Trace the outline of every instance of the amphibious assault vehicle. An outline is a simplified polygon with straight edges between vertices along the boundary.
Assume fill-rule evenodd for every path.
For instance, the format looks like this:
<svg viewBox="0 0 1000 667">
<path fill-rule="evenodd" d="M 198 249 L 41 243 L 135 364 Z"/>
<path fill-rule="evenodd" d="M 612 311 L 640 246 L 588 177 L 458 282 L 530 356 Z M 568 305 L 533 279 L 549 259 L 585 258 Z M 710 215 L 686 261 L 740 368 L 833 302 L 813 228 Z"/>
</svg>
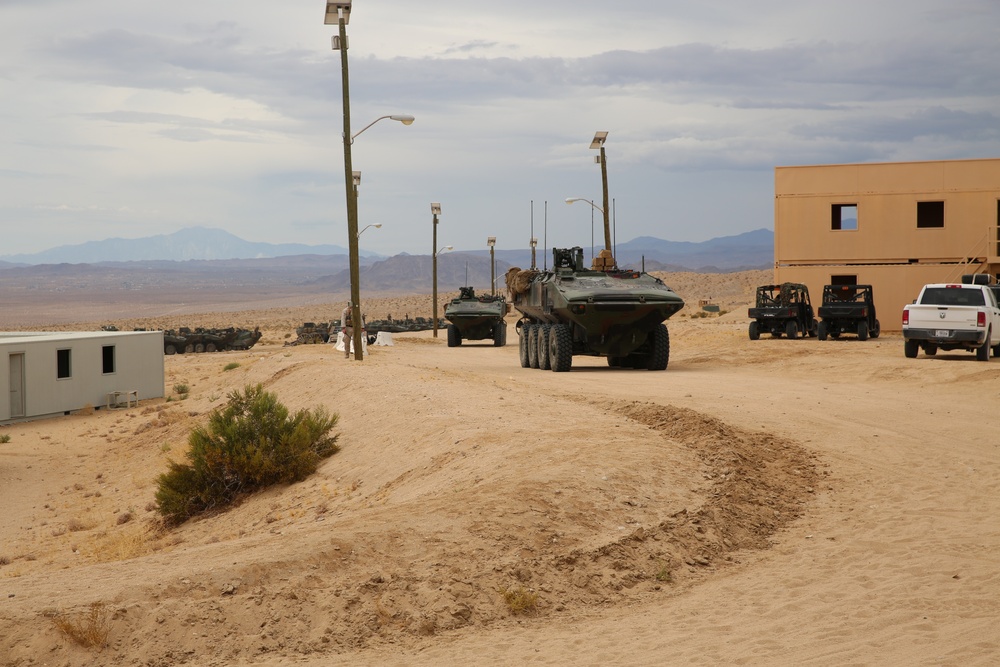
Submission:
<svg viewBox="0 0 1000 667">
<path fill-rule="evenodd" d="M 446 305 L 444 311 L 445 318 L 450 322 L 447 326 L 447 339 L 449 347 L 460 346 L 464 340 L 479 340 L 492 339 L 493 345 L 497 347 L 505 345 L 507 328 L 504 318 L 508 311 L 508 304 L 503 296 L 486 295 L 477 297 L 472 286 L 460 287 L 459 296 Z"/>
<path fill-rule="evenodd" d="M 585 267 L 582 247 L 564 249 L 553 248 L 553 270 L 508 270 L 507 281 L 513 306 L 523 315 L 517 325 L 520 336 L 520 366 L 563 372 L 570 370 L 573 355 L 605 356 L 610 367 L 666 370 L 669 359 L 669 332 L 664 322 L 684 306 L 683 299 L 660 280 L 642 271 L 617 268 L 609 248 L 603 249 L 590 268 Z"/>
<path fill-rule="evenodd" d="M 231 327 L 220 329 L 194 328 L 182 327 L 177 330 L 164 330 L 164 354 L 169 355 L 180 353 L 196 353 L 235 350 L 247 350 L 253 347 L 261 338 L 261 333 L 257 327 L 253 331 Z"/>
</svg>

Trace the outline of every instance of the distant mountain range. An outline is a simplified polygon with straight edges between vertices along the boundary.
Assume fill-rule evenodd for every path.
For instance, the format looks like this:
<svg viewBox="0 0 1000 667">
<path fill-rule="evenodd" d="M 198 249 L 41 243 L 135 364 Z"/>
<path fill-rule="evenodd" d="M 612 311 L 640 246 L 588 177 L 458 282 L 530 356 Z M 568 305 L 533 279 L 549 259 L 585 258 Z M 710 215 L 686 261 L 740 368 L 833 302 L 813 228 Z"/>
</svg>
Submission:
<svg viewBox="0 0 1000 667">
<path fill-rule="evenodd" d="M 289 257 L 309 256 L 316 259 L 309 267 L 315 279 L 337 284 L 346 281 L 346 248 L 334 245 L 277 244 L 248 242 L 224 230 L 207 228 L 187 228 L 172 234 L 133 239 L 112 239 L 58 247 L 38 253 L 0 256 L 0 270 L 29 265 L 77 264 L 111 266 L 123 269 L 130 265 L 157 263 L 159 270 L 170 271 L 169 262 L 195 262 L 184 267 L 207 271 L 209 264 L 253 264 L 262 269 L 279 271 Z M 697 243 L 668 241 L 652 237 L 640 237 L 617 245 L 616 254 L 619 266 L 664 271 L 726 272 L 773 267 L 774 235 L 771 230 L 759 229 L 736 235 L 716 238 Z M 362 252 L 362 281 L 373 289 L 391 288 L 408 281 L 429 282 L 431 271 L 431 256 L 401 254 L 387 259 L 377 255 Z M 463 284 L 467 264 L 471 284 L 489 285 L 489 251 L 485 249 L 444 253 L 439 258 L 439 286 L 447 284 L 456 287 Z M 497 273 L 502 274 L 511 265 L 527 268 L 531 262 L 531 249 L 496 250 Z M 543 268 L 551 263 L 551 249 L 537 248 L 536 265 Z M 585 248 L 585 255 L 589 262 L 591 248 Z M 319 263 L 330 272 L 321 271 Z"/>
</svg>

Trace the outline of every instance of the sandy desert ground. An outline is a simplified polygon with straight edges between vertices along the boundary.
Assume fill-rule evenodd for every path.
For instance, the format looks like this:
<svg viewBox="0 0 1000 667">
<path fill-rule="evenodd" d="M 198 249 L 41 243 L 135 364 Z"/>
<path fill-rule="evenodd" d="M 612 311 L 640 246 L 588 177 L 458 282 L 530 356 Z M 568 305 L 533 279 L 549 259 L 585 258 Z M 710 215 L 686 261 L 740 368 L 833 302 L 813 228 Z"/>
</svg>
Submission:
<svg viewBox="0 0 1000 667">
<path fill-rule="evenodd" d="M 95 328 L 99 326 L 261 326 L 265 338 L 250 351 L 166 357 L 167 400 L 150 400 L 128 410 L 100 410 L 0 427 L 0 517 L 0 666 L 18 666 L 635 665 L 992 665 L 1000 663 L 1000 435 L 995 424 L 1000 395 L 1000 358 L 982 364 L 966 353 L 904 359 L 898 333 L 866 341 L 747 340 L 745 310 L 753 285 L 768 281 L 765 271 L 722 276 L 672 275 L 666 279 L 692 305 L 670 320 L 671 358 L 667 372 L 610 369 L 602 359 L 574 358 L 572 373 L 520 369 L 514 332 L 506 348 L 471 343 L 454 349 L 428 332 L 397 335 L 393 347 L 372 347 L 365 362 L 347 361 L 329 345 L 284 346 L 298 323 L 329 319 L 335 301 L 300 304 L 276 294 L 257 302 L 172 300 L 42 303 L 2 322 L 6 328 Z M 305 482 L 263 492 L 230 511 L 167 530 L 157 529 L 153 504 L 156 477 L 185 452 L 188 432 L 237 389 L 259 382 L 292 409 L 322 405 L 339 414 L 339 451 Z M 76 645 L 56 627 L 59 619 L 83 623 L 91 609 L 110 624 L 109 645 L 101 651 Z M 428 297 L 372 298 L 366 311 L 423 314 Z M 513 614 L 503 592 L 538 596 L 529 613 Z M 698 300 L 710 298 L 731 313 L 692 319 Z M 190 389 L 185 399 L 172 392 L 181 383 Z"/>
</svg>

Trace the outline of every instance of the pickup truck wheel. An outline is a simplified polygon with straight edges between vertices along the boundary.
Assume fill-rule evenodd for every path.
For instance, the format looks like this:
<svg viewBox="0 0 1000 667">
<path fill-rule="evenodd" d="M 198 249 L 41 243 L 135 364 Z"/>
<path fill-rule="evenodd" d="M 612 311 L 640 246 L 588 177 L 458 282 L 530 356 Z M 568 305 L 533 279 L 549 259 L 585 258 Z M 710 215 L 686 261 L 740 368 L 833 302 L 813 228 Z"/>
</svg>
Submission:
<svg viewBox="0 0 1000 667">
<path fill-rule="evenodd" d="M 867 340 L 869 332 L 867 322 L 863 320 L 859 322 L 857 330 L 857 334 L 859 341 L 863 341 Z"/>
<path fill-rule="evenodd" d="M 918 353 L 919 345 L 916 340 L 904 340 L 904 354 L 906 358 L 916 358 Z"/>
<path fill-rule="evenodd" d="M 818 325 L 818 338 L 820 341 L 824 341 L 828 338 L 827 325 L 825 321 L 820 321 Z"/>
<path fill-rule="evenodd" d="M 798 336 L 798 327 L 796 322 L 793 320 L 786 323 L 785 333 L 789 339 L 796 339 Z"/>
<path fill-rule="evenodd" d="M 750 340 L 758 340 L 760 337 L 760 332 L 758 323 L 755 321 L 749 324 L 749 336 Z"/>
<path fill-rule="evenodd" d="M 925 354 L 929 356 L 935 356 L 938 350 L 938 345 L 931 343 L 927 343 L 924 348 Z"/>
<path fill-rule="evenodd" d="M 984 342 L 976 351 L 976 357 L 978 361 L 989 361 L 990 353 L 990 347 L 991 333 L 988 329 Z"/>
</svg>

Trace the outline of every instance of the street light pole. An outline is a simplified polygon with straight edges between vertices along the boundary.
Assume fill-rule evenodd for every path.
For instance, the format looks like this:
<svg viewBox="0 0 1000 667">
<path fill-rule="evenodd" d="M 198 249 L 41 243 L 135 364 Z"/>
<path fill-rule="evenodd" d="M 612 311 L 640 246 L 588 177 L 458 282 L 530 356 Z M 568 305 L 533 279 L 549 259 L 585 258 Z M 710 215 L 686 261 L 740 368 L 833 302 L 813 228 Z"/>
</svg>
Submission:
<svg viewBox="0 0 1000 667">
<path fill-rule="evenodd" d="M 333 39 L 333 49 L 340 50 L 341 56 L 343 99 L 343 129 L 349 256 L 349 265 L 351 288 L 351 301 L 353 329 L 353 343 L 356 360 L 363 361 L 361 313 L 360 300 L 360 269 L 358 239 L 357 192 L 354 181 L 354 173 L 352 168 L 349 83 L 348 57 L 347 53 L 348 45 L 346 30 L 351 8 L 351 0 L 327 0 L 325 23 L 330 24 L 336 22 L 339 28 L 339 38 Z"/>
<path fill-rule="evenodd" d="M 591 149 L 599 149 L 599 156 L 595 156 L 595 161 L 601 165 L 602 179 L 603 206 L 602 210 L 604 222 L 605 247 L 610 253 L 612 249 L 609 214 L 609 201 L 608 182 L 605 150 L 604 146 L 608 133 L 605 131 L 597 131 L 590 146 Z"/>
<path fill-rule="evenodd" d="M 438 217 L 441 213 L 441 203 L 431 202 L 432 220 L 432 280 L 433 284 L 432 289 L 432 317 L 433 337 L 438 338 L 438 313 L 437 278 L 437 233 Z"/>
<path fill-rule="evenodd" d="M 495 251 L 496 237 L 488 237 L 487 242 L 490 249 L 491 277 L 491 296 L 496 296 L 495 285 Z"/>
</svg>

